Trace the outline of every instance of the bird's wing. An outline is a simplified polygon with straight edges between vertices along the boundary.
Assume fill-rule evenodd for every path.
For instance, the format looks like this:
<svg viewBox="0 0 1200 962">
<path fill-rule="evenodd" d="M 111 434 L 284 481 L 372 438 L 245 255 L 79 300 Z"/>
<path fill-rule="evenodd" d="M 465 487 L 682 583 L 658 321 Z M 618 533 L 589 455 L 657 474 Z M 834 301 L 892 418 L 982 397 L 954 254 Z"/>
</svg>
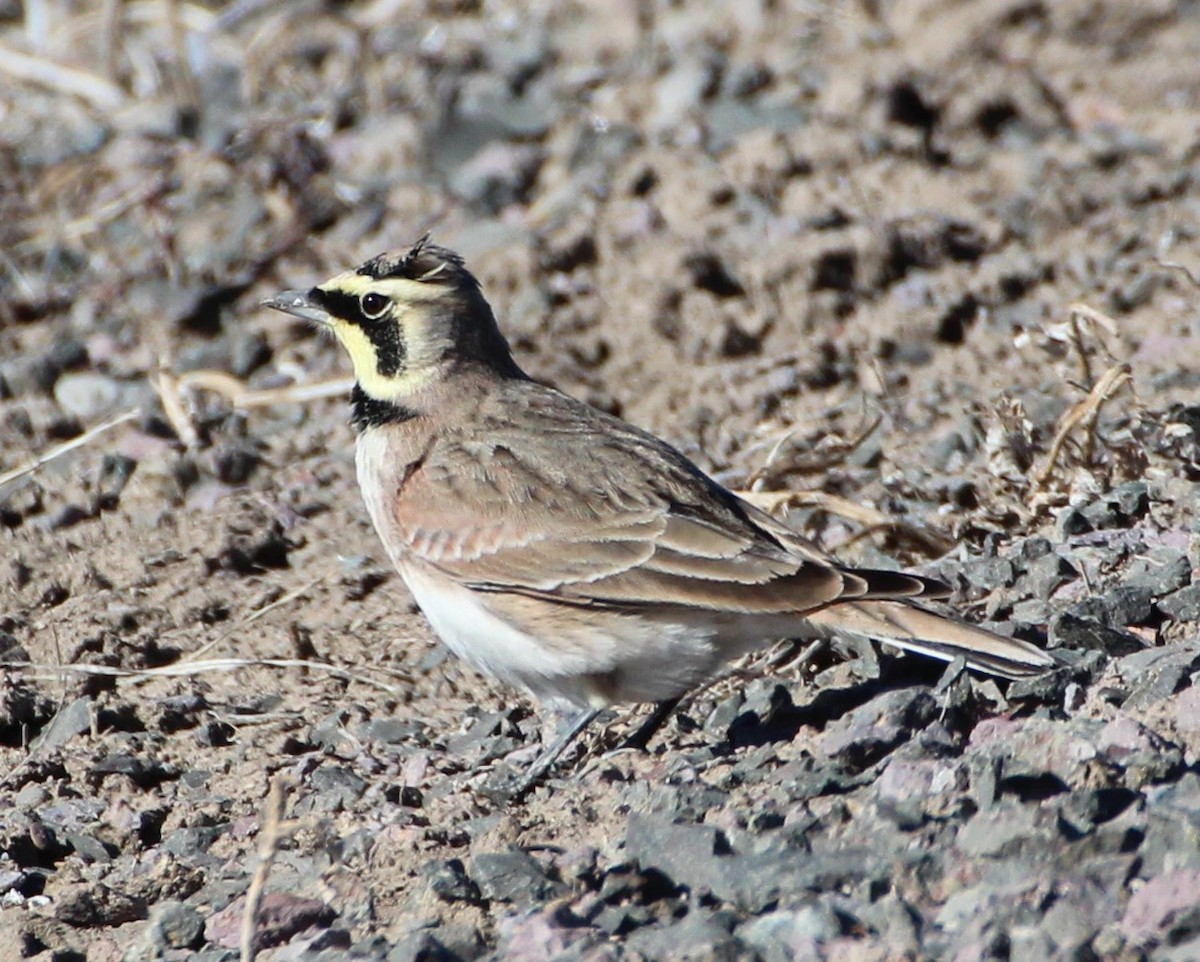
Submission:
<svg viewBox="0 0 1200 962">
<path fill-rule="evenodd" d="M 636 606 L 688 606 L 733 613 L 803 614 L 840 600 L 856 598 L 905 598 L 941 594 L 941 583 L 903 574 L 843 569 L 780 525 L 711 480 L 676 450 L 655 437 L 550 390 L 532 386 L 500 416 L 483 411 L 468 435 L 441 437 L 406 479 L 392 516 L 408 552 L 464 584 L 480 590 L 534 593 L 574 604 Z"/>
</svg>

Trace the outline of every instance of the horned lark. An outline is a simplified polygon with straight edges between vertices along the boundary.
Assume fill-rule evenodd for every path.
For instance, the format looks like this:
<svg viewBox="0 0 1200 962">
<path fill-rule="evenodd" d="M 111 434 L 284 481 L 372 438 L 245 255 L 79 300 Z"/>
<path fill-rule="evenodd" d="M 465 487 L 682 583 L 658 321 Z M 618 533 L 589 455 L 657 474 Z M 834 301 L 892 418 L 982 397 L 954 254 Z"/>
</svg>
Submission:
<svg viewBox="0 0 1200 962">
<path fill-rule="evenodd" d="M 658 438 L 529 378 L 516 363 L 477 281 L 458 255 L 423 240 L 406 250 L 384 253 L 305 292 L 284 292 L 265 304 L 328 327 L 350 355 L 357 381 L 351 399 L 358 479 L 368 511 L 387 553 L 436 633 L 449 648 L 481 671 L 543 699 L 575 705 L 579 714 L 555 752 L 606 706 L 626 702 L 670 702 L 711 677 L 730 659 L 776 640 L 841 630 L 948 661 L 960 656 L 974 669 L 1009 679 L 1039 673 L 1056 665 L 1047 653 L 1023 641 L 1006 638 L 923 608 L 915 600 L 943 598 L 949 590 L 939 582 L 909 574 L 847 567 L 712 480 L 673 447 Z"/>
</svg>

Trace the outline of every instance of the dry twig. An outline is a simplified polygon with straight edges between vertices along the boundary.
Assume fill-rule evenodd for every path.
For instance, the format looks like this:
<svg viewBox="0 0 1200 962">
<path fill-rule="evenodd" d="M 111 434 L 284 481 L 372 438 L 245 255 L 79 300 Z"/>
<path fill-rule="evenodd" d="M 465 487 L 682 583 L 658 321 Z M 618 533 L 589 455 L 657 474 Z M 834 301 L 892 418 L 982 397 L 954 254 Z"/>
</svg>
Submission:
<svg viewBox="0 0 1200 962">
<path fill-rule="evenodd" d="M 738 491 L 739 496 L 771 514 L 792 507 L 812 507 L 866 525 L 866 530 L 850 538 L 847 545 L 878 531 L 892 531 L 906 536 L 936 555 L 944 554 L 955 546 L 952 540 L 930 529 L 905 521 L 892 518 L 871 507 L 823 492 L 774 492 Z"/>
<path fill-rule="evenodd" d="M 1126 364 L 1118 364 L 1109 368 L 1096 383 L 1087 396 L 1071 408 L 1062 416 L 1045 460 L 1041 466 L 1033 472 L 1031 480 L 1034 493 L 1041 490 L 1052 475 L 1066 442 L 1078 426 L 1084 425 L 1084 437 L 1082 443 L 1085 461 L 1090 461 L 1095 439 L 1095 428 L 1098 414 L 1104 403 L 1119 389 L 1133 380 L 1129 368 Z"/>
<path fill-rule="evenodd" d="M 240 957 L 243 962 L 253 962 L 257 951 L 255 943 L 258 911 L 279 843 L 285 829 L 284 814 L 288 789 L 295 785 L 292 776 L 280 773 L 272 781 L 264 808 L 262 830 L 260 834 L 258 852 L 259 860 L 246 895 L 240 935 Z"/>
<path fill-rule="evenodd" d="M 0 490 L 5 485 L 37 470 L 61 456 L 81 447 L 108 431 L 137 417 L 138 410 L 131 410 L 92 428 L 76 437 L 55 446 L 37 456 L 25 464 L 4 473 L 0 475 Z"/>
<path fill-rule="evenodd" d="M 125 94 L 115 85 L 101 77 L 89 72 L 59 64 L 47 59 L 24 54 L 10 48 L 0 46 L 0 72 L 21 81 L 48 87 L 60 93 L 78 97 L 86 101 L 94 108 L 101 111 L 111 111 L 123 106 L 126 100 Z"/>
<path fill-rule="evenodd" d="M 56 677 L 62 673 L 146 680 L 161 677 L 184 677 L 219 671 L 236 671 L 247 668 L 264 667 L 287 669 L 313 669 L 340 678 L 365 684 L 393 696 L 402 696 L 405 689 L 366 677 L 344 668 L 316 660 L 272 658 L 223 658 L 186 663 L 181 662 L 145 669 L 129 669 L 103 665 L 77 664 L 48 665 L 26 662 L 0 662 L 0 669 L 20 671 L 33 677 Z M 416 680 L 397 669 L 386 669 L 375 666 L 362 666 L 364 671 L 374 671 L 398 678 L 411 687 Z"/>
</svg>

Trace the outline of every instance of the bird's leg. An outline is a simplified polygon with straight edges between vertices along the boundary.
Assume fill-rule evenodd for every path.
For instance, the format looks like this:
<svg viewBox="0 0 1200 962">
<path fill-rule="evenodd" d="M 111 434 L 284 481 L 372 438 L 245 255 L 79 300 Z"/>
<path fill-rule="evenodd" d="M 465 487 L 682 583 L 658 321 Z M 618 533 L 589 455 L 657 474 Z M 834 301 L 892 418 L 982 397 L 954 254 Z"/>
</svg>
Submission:
<svg viewBox="0 0 1200 962">
<path fill-rule="evenodd" d="M 595 708 L 586 708 L 577 713 L 521 775 L 505 774 L 484 787 L 482 792 L 489 797 L 505 802 L 520 799 L 540 781 L 558 758 L 603 710 Z"/>
<path fill-rule="evenodd" d="M 592 722 L 602 709 L 588 707 L 579 711 L 559 733 L 552 743 L 535 759 L 526 773 L 525 780 L 530 786 L 540 779 L 550 768 L 558 758 Z"/>
<path fill-rule="evenodd" d="M 651 739 L 661 728 L 680 703 L 683 695 L 656 703 L 652 712 L 637 730 L 620 745 L 620 749 L 634 749 L 642 751 L 646 750 Z"/>
</svg>

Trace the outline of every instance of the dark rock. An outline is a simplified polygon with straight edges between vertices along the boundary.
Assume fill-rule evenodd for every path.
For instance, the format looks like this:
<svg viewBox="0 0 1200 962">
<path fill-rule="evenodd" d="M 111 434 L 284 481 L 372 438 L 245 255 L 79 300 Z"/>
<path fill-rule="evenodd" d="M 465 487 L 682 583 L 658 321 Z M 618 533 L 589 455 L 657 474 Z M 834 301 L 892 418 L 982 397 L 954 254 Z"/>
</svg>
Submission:
<svg viewBox="0 0 1200 962">
<path fill-rule="evenodd" d="M 418 932 L 401 939 L 386 955 L 386 962 L 460 962 L 461 956 L 444 946 L 431 932 Z"/>
<path fill-rule="evenodd" d="M 818 742 L 817 749 L 828 758 L 836 758 L 843 768 L 853 771 L 860 770 L 873 763 L 932 721 L 939 711 L 936 701 L 926 688 L 909 688 L 883 693 L 830 724 Z"/>
<path fill-rule="evenodd" d="M 475 903 L 481 901 L 481 893 L 479 887 L 468 875 L 463 863 L 458 858 L 448 860 L 431 860 L 422 867 L 421 873 L 434 893 L 443 900 L 449 902 L 461 901 Z"/>
<path fill-rule="evenodd" d="M 1094 528 L 1127 527 L 1146 515 L 1149 510 L 1149 500 L 1148 487 L 1145 482 L 1131 481 L 1120 485 L 1092 502 L 1083 509 L 1083 514 Z"/>
<path fill-rule="evenodd" d="M 196 826 L 179 828 L 169 834 L 163 844 L 163 849 L 170 854 L 186 860 L 193 860 L 206 853 L 213 843 L 228 829 L 228 825 L 214 825 L 212 826 Z"/>
<path fill-rule="evenodd" d="M 1190 584 L 1192 563 L 1184 552 L 1173 549 L 1164 549 L 1160 547 L 1134 559 L 1125 574 L 1125 584 L 1143 587 L 1149 591 L 1153 597 L 1160 599 Z"/>
<path fill-rule="evenodd" d="M 310 777 L 314 793 L 305 799 L 313 803 L 309 810 L 329 812 L 348 810 L 366 789 L 368 782 L 345 767 L 334 765 L 323 765 L 312 772 Z M 296 811 L 301 812 L 299 804 Z"/>
<path fill-rule="evenodd" d="M 1105 623 L 1112 626 L 1146 625 L 1151 622 L 1153 614 L 1153 594 L 1149 586 L 1125 583 L 1108 590 L 1102 597 L 1105 609 Z"/>
<path fill-rule="evenodd" d="M 1050 551 L 1033 559 L 1026 564 L 1022 582 L 1036 597 L 1044 600 L 1050 598 L 1059 587 L 1078 576 L 1078 571 L 1065 559 Z"/>
<path fill-rule="evenodd" d="M 86 862 L 94 863 L 99 862 L 106 863 L 112 860 L 113 854 L 97 839 L 93 836 L 83 832 L 66 830 L 62 833 L 64 841 L 70 845 L 76 854 Z"/>
<path fill-rule="evenodd" d="M 731 922 L 724 914 L 694 908 L 681 920 L 672 924 L 640 928 L 625 939 L 626 949 L 647 959 L 735 959 L 738 954 L 738 942 L 730 932 Z"/>
<path fill-rule="evenodd" d="M 416 719 L 403 718 L 378 718 L 370 721 L 363 726 L 361 732 L 361 737 L 390 744 L 401 744 L 420 739 L 424 732 L 424 725 Z"/>
<path fill-rule="evenodd" d="M 1013 562 L 1006 558 L 995 557 L 977 561 L 963 567 L 962 574 L 971 586 L 985 592 L 1012 586 L 1017 578 Z"/>
<path fill-rule="evenodd" d="M 1060 614 L 1051 621 L 1049 632 L 1051 648 L 1067 648 L 1102 652 L 1110 656 L 1117 657 L 1145 650 L 1145 643 L 1135 635 L 1109 627 L 1097 620 L 1090 619 L 1068 611 Z"/>
<path fill-rule="evenodd" d="M 1156 606 L 1159 611 L 1174 621 L 1181 622 L 1195 622 L 1200 621 L 1200 584 L 1191 584 L 1160 599 Z"/>
<path fill-rule="evenodd" d="M 1131 710 L 1144 709 L 1169 697 L 1183 687 L 1185 678 L 1200 668 L 1200 641 L 1166 648 L 1143 649 L 1120 659 L 1117 663 L 1118 673 L 1128 686 L 1129 694 L 1124 703 Z"/>
<path fill-rule="evenodd" d="M 74 927 L 81 928 L 110 927 L 145 918 L 147 914 L 147 905 L 143 899 L 118 892 L 101 884 L 92 884 L 71 889 L 59 897 L 54 909 L 56 918 Z"/>
<path fill-rule="evenodd" d="M 1084 513 L 1073 507 L 1068 507 L 1058 514 L 1056 521 L 1055 528 L 1057 540 L 1067 540 L 1072 537 L 1092 531 L 1095 526 Z"/>
<path fill-rule="evenodd" d="M 493 901 L 524 903 L 531 901 L 544 902 L 565 894 L 567 887 L 562 883 L 549 877 L 539 862 L 526 852 L 511 848 L 508 852 L 482 854 L 472 857 L 469 862 L 468 871 L 483 898 Z"/>
<path fill-rule="evenodd" d="M 652 869 L 663 874 L 677 884 L 696 891 L 723 887 L 721 879 L 727 868 L 719 864 L 720 857 L 730 853 L 728 842 L 719 830 L 710 826 L 677 824 L 658 817 L 634 813 L 630 816 L 625 841 L 625 851 L 643 870 Z"/>
<path fill-rule="evenodd" d="M 119 504 L 121 494 L 137 467 L 137 463 L 134 459 L 118 454 L 105 454 L 102 460 L 99 475 L 96 484 L 96 509 L 111 510 Z"/>
<path fill-rule="evenodd" d="M 148 789 L 179 777 L 180 771 L 173 765 L 133 755 L 123 754 L 114 754 L 100 760 L 91 769 L 92 776 L 101 779 L 108 775 L 116 774 L 128 777 L 130 781 L 142 788 Z"/>
</svg>

